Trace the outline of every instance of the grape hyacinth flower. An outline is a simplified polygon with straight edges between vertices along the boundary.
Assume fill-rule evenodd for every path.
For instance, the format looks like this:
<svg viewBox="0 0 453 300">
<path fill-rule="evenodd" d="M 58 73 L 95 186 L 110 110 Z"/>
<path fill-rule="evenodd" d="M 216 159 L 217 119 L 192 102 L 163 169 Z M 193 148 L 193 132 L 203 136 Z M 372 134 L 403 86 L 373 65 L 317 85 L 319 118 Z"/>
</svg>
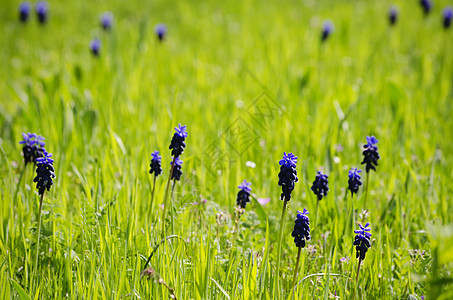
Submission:
<svg viewBox="0 0 453 300">
<path fill-rule="evenodd" d="M 172 179 L 179 181 L 182 174 L 181 168 L 183 163 L 183 161 L 177 157 L 174 161 L 175 162 L 174 166 L 173 166 L 173 162 L 170 163 L 173 167 L 173 170 L 171 178 Z"/>
<path fill-rule="evenodd" d="M 177 158 L 183 153 L 185 146 L 186 148 L 185 139 L 188 135 L 187 130 L 186 132 L 187 125 L 181 126 L 181 124 L 178 124 L 178 127 L 175 127 L 175 132 L 170 144 L 169 149 L 172 150 L 171 153 L 175 158 Z"/>
<path fill-rule="evenodd" d="M 249 200 L 251 189 L 251 183 L 244 180 L 238 187 L 240 190 L 237 195 L 237 205 L 244 210 L 248 202 L 250 202 L 250 198 Z"/>
<path fill-rule="evenodd" d="M 372 170 L 376 171 L 375 165 L 376 166 L 378 165 L 378 161 L 380 158 L 378 151 L 378 147 L 375 145 L 379 142 L 378 141 L 374 136 L 366 136 L 367 142 L 368 143 L 364 145 L 365 150 L 363 151 L 364 159 L 361 164 L 366 164 L 366 171 L 368 174 L 370 170 Z"/>
<path fill-rule="evenodd" d="M 167 32 L 167 28 L 165 24 L 157 24 L 154 29 L 157 36 L 159 40 L 160 41 L 162 42 L 165 38 Z"/>
<path fill-rule="evenodd" d="M 45 150 L 43 152 L 44 156 L 36 159 L 37 167 L 36 171 L 37 175 L 34 179 L 39 195 L 43 195 L 46 189 L 49 191 L 53 183 L 53 178 L 55 178 L 55 171 L 53 165 L 54 160 L 50 157 L 53 155 Z"/>
<path fill-rule="evenodd" d="M 30 14 L 31 6 L 29 2 L 22 2 L 19 6 L 19 17 L 20 21 L 24 23 L 27 22 Z"/>
<path fill-rule="evenodd" d="M 323 23 L 321 38 L 322 43 L 323 42 L 333 33 L 334 27 L 333 23 L 332 22 L 328 20 Z"/>
<path fill-rule="evenodd" d="M 101 47 L 101 41 L 98 39 L 93 39 L 90 44 L 90 49 L 93 55 L 97 57 L 99 56 Z"/>
<path fill-rule="evenodd" d="M 298 253 L 293 277 L 292 290 L 294 290 L 295 285 L 297 277 L 297 273 L 299 266 L 301 251 L 301 249 L 305 247 L 306 243 L 306 240 L 310 240 L 310 224 L 308 216 L 309 213 L 304 207 L 303 212 L 298 211 L 297 217 L 295 221 L 294 229 L 292 233 L 292 237 L 294 237 L 295 244 L 298 249 Z"/>
<path fill-rule="evenodd" d="M 430 12 L 431 10 L 433 5 L 432 0 L 420 0 L 420 4 L 422 7 L 423 11 L 426 17 Z"/>
<path fill-rule="evenodd" d="M 23 152 L 24 160 L 25 164 L 26 164 L 30 162 L 36 162 L 37 158 L 43 157 L 45 155 L 43 154 L 45 143 L 44 141 L 43 143 L 44 137 L 41 136 L 34 133 L 22 133 L 24 140 L 18 143 L 24 145 L 22 150 Z"/>
<path fill-rule="evenodd" d="M 358 192 L 360 184 L 361 186 L 362 184 L 361 179 L 361 175 L 358 173 L 361 173 L 363 171 L 356 168 L 351 168 L 349 171 L 348 189 L 351 191 L 351 196 Z"/>
<path fill-rule="evenodd" d="M 278 175 L 279 178 L 278 185 L 282 187 L 281 200 L 289 201 L 291 198 L 291 194 L 294 189 L 295 184 L 298 180 L 296 168 L 297 161 L 297 157 L 293 154 L 284 152 L 283 158 L 279 162 L 280 166 L 280 171 Z"/>
<path fill-rule="evenodd" d="M 443 25 L 445 29 L 447 29 L 451 26 L 451 22 L 453 17 L 453 9 L 450 7 L 446 7 L 443 11 Z"/>
<path fill-rule="evenodd" d="M 163 158 L 159 155 L 159 151 L 154 151 L 151 155 L 152 157 L 150 165 L 150 169 L 149 173 L 151 174 L 155 173 L 154 174 L 156 177 L 162 173 L 161 162 L 161 158 Z"/>
<path fill-rule="evenodd" d="M 360 230 L 355 230 L 354 233 L 357 233 L 356 234 L 353 245 L 356 246 L 356 256 L 359 260 L 358 264 L 357 275 L 356 281 L 358 282 L 360 267 L 361 263 L 365 258 L 366 253 L 371 246 L 371 244 L 370 239 L 372 235 L 369 231 L 372 229 L 368 227 L 371 223 L 366 223 L 365 227 L 360 224 L 359 223 Z"/>
<path fill-rule="evenodd" d="M 36 5 L 36 13 L 40 24 L 44 24 L 47 22 L 48 16 L 48 5 L 46 1 L 38 1 Z"/>
<path fill-rule="evenodd" d="M 108 12 L 105 12 L 101 15 L 100 22 L 101 25 L 104 30 L 107 31 L 111 30 L 112 25 L 113 21 L 113 15 L 110 11 L 106 11 Z"/>
<path fill-rule="evenodd" d="M 311 189 L 317 197 L 318 201 L 322 199 L 323 197 L 327 196 L 327 192 L 329 191 L 328 184 L 328 176 L 324 174 L 320 171 L 319 170 L 317 174 L 312 186 Z"/>
<path fill-rule="evenodd" d="M 308 216 L 306 216 L 310 213 L 304 208 L 303 212 L 298 211 L 297 217 L 295 221 L 295 224 L 294 229 L 292 233 L 292 237 L 294 237 L 294 240 L 296 247 L 303 248 L 305 247 L 306 241 L 306 240 L 310 240 L 310 228 L 309 224 L 310 224 Z"/>
<path fill-rule="evenodd" d="M 390 25 L 395 25 L 397 21 L 398 17 L 398 10 L 396 6 L 392 6 L 389 11 L 389 21 Z"/>
</svg>

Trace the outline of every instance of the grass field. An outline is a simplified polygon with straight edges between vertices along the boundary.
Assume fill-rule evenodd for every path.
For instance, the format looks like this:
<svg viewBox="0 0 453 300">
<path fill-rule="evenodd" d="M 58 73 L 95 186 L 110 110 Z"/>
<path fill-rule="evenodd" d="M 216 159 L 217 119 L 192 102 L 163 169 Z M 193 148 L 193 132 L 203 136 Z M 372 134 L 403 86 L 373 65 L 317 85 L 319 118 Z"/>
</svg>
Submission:
<svg viewBox="0 0 453 300">
<path fill-rule="evenodd" d="M 49 21 L 41 27 L 33 9 L 26 25 L 18 20 L 18 1 L 2 0 L 0 7 L 0 299 L 8 299 L 286 299 L 453 299 L 453 182 L 453 29 L 442 28 L 442 9 L 452 2 L 437 0 L 426 18 L 418 1 L 256 1 L 49 1 Z M 32 179 L 37 175 L 32 163 L 25 166 L 22 154 L 22 132 L 35 132 L 45 137 L 46 149 L 53 154 L 56 177 L 50 191 L 44 193 L 40 232 L 38 228 L 40 198 Z M 281 254 L 278 258 L 280 219 L 283 205 L 277 180 L 283 151 L 298 155 L 298 179 L 284 218 Z M 176 184 L 163 221 L 163 203 L 172 159 L 168 146 L 178 123 L 188 126 L 187 147 L 181 156 L 183 177 Z M 312 236 L 301 252 L 296 288 L 291 292 L 298 250 L 291 235 L 298 210 L 308 209 Z M 371 223 L 372 245 L 362 263 L 358 280 L 354 230 L 367 222 Z M 367 136 L 377 136 L 380 158 L 376 172 L 365 173 L 362 152 Z M 252 183 L 252 197 L 235 230 L 237 187 L 245 179 Z M 328 175 L 330 192 L 319 203 L 310 188 L 319 169 Z M 352 166 L 362 169 L 363 184 L 352 200 L 348 191 L 348 171 Z M 157 178 L 155 192 L 152 200 L 153 177 L 148 172 L 153 150 L 161 151 L 163 174 Z M 111 31 L 103 31 L 98 20 L 103 11 L 112 11 L 114 19 Z M 324 43 L 320 38 L 324 20 L 333 22 L 335 29 Z M 388 11 L 392 4 L 398 4 L 399 16 L 396 26 L 389 26 Z M 164 23 L 169 28 L 163 43 L 156 38 L 154 25 Z M 99 58 L 92 55 L 89 46 L 94 37 L 102 41 Z M 150 255 L 148 276 L 140 277 Z"/>
</svg>

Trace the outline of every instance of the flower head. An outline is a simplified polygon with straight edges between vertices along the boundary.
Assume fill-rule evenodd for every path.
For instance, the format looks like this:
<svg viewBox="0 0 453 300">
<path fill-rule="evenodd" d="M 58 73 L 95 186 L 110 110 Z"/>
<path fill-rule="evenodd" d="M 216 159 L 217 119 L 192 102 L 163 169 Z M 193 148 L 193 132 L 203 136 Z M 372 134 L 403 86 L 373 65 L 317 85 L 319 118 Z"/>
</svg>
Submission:
<svg viewBox="0 0 453 300">
<path fill-rule="evenodd" d="M 90 44 L 90 49 L 91 51 L 94 56 L 99 56 L 100 52 L 101 46 L 102 45 L 100 40 L 98 39 L 93 39 Z"/>
<path fill-rule="evenodd" d="M 172 156 L 177 157 L 178 157 L 183 153 L 185 146 L 186 148 L 185 139 L 188 135 L 187 131 L 186 130 L 187 126 L 186 125 L 182 126 L 179 123 L 178 127 L 175 127 L 175 132 L 170 144 L 169 149 L 173 150 L 172 151 Z"/>
<path fill-rule="evenodd" d="M 360 172 L 361 174 L 362 170 L 358 170 L 357 168 L 351 168 L 349 171 L 348 189 L 351 191 L 352 197 L 353 195 L 353 194 L 358 192 L 359 186 L 362 185 Z"/>
<path fill-rule="evenodd" d="M 20 21 L 26 23 L 28 19 L 30 14 L 31 7 L 30 2 L 22 2 L 19 6 L 19 17 Z"/>
<path fill-rule="evenodd" d="M 154 29 L 157 36 L 159 40 L 159 41 L 163 41 L 165 38 L 167 32 L 167 28 L 165 24 L 157 24 Z"/>
<path fill-rule="evenodd" d="M 281 200 L 285 199 L 286 201 L 290 201 L 292 191 L 294 190 L 295 184 L 298 181 L 296 168 L 297 158 L 294 154 L 284 152 L 283 159 L 279 161 L 280 167 L 279 178 L 278 185 L 282 187 Z"/>
<path fill-rule="evenodd" d="M 334 31 L 334 27 L 333 23 L 329 20 L 325 21 L 324 21 L 322 29 L 321 40 L 321 41 L 325 41 L 333 32 Z"/>
<path fill-rule="evenodd" d="M 294 237 L 294 240 L 296 247 L 305 248 L 306 240 L 310 240 L 310 234 L 309 219 L 307 215 L 309 214 L 309 213 L 304 207 L 303 212 L 298 211 L 297 217 L 295 221 L 295 224 L 294 229 L 292 233 L 292 237 Z"/>
<path fill-rule="evenodd" d="M 100 18 L 100 22 L 103 29 L 107 31 L 111 29 L 113 21 L 113 14 L 109 11 L 107 11 L 102 14 Z"/>
<path fill-rule="evenodd" d="M 378 161 L 380 158 L 378 151 L 378 147 L 375 145 L 379 142 L 378 141 L 374 136 L 366 136 L 367 142 L 368 143 L 364 145 L 365 150 L 363 152 L 364 158 L 361 164 L 366 164 L 366 171 L 368 174 L 370 170 L 372 170 L 376 171 L 376 166 L 378 165 Z"/>
<path fill-rule="evenodd" d="M 154 174 L 156 177 L 162 173 L 161 162 L 161 156 L 159 155 L 159 151 L 155 150 L 151 155 L 152 157 L 150 165 L 150 169 L 149 173 L 151 174 L 155 173 Z"/>
<path fill-rule="evenodd" d="M 41 136 L 34 133 L 22 133 L 24 140 L 18 143 L 23 145 L 23 146 L 22 150 L 24 158 L 25 164 L 29 163 L 30 162 L 36 162 L 36 160 L 44 155 L 42 151 L 45 151 L 44 146 L 45 146 L 44 137 Z"/>
<path fill-rule="evenodd" d="M 49 191 L 53 183 L 53 178 L 55 178 L 55 171 L 53 165 L 54 160 L 50 157 L 53 155 L 45 150 L 43 152 L 43 157 L 38 158 L 36 159 L 37 167 L 36 171 L 37 175 L 34 179 L 34 182 L 36 182 L 36 187 L 40 195 L 43 195 L 46 189 Z"/>
<path fill-rule="evenodd" d="M 324 197 L 327 196 L 327 192 L 329 191 L 328 184 L 328 176 L 324 174 L 320 171 L 319 170 L 317 174 L 312 186 L 311 189 L 317 196 L 318 200 L 320 200 Z"/>
<path fill-rule="evenodd" d="M 237 187 L 241 190 L 238 192 L 237 199 L 237 205 L 244 209 L 245 208 L 247 203 L 250 202 L 249 195 L 250 197 L 251 187 L 251 183 L 245 180 Z"/>
<path fill-rule="evenodd" d="M 392 6 L 389 11 L 389 19 L 390 25 L 395 25 L 397 21 L 398 15 L 398 8 L 396 6 Z"/>
<path fill-rule="evenodd" d="M 183 163 L 183 161 L 177 157 L 175 157 L 175 164 L 173 168 L 171 179 L 175 179 L 175 180 L 179 181 L 182 174 L 181 168 Z M 173 161 L 169 164 L 173 165 Z"/>
<path fill-rule="evenodd" d="M 453 17 L 453 11 L 452 7 L 446 7 L 443 11 L 443 25 L 445 29 L 449 28 L 451 26 L 451 22 Z"/>
<path fill-rule="evenodd" d="M 426 17 L 430 12 L 431 10 L 433 5 L 432 0 L 420 0 L 420 4 L 422 7 L 423 11 Z"/>
<path fill-rule="evenodd" d="M 48 16 L 48 5 L 46 1 L 38 1 L 36 5 L 36 12 L 38 19 L 39 23 L 44 24 L 46 23 Z"/>
<path fill-rule="evenodd" d="M 355 230 L 354 233 L 357 233 L 356 234 L 353 245 L 357 246 L 356 247 L 356 258 L 360 258 L 360 260 L 364 260 L 365 256 L 366 253 L 371 246 L 370 239 L 372 235 L 369 231 L 372 229 L 368 227 L 371 223 L 366 223 L 365 227 L 360 224 L 359 223 L 360 230 Z"/>
</svg>

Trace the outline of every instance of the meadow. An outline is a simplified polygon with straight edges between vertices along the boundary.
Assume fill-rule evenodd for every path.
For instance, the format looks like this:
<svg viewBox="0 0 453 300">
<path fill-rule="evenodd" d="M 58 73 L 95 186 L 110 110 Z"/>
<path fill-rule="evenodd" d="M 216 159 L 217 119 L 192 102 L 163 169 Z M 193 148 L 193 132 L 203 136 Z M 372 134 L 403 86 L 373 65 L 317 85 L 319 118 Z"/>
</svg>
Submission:
<svg viewBox="0 0 453 300">
<path fill-rule="evenodd" d="M 19 21 L 19 1 L 1 0 L 0 19 L 0 299 L 453 299 L 453 184 L 453 28 L 443 27 L 443 9 L 453 2 L 436 0 L 429 13 L 425 15 L 419 1 L 369 1 L 365 0 L 199 1 L 49 1 L 46 24 L 39 24 L 33 2 L 27 23 Z M 41 198 L 35 185 L 36 164 L 24 164 L 22 134 L 30 132 L 45 136 L 45 148 L 53 154 L 55 174 L 51 188 Z M 280 199 L 279 172 L 283 152 L 297 155 L 297 181 L 285 209 Z M 167 183 L 173 158 L 169 146 L 178 124 L 187 125 L 181 180 Z M 296 247 L 292 234 L 297 213 L 305 208 L 309 212 L 311 237 L 303 248 Z M 354 231 L 369 221 L 371 229 L 371 244 L 358 272 Z M 366 172 L 362 154 L 367 136 L 376 136 L 380 158 L 375 171 Z M 329 192 L 319 202 L 311 188 L 318 170 L 328 175 Z M 252 183 L 249 202 L 243 211 L 237 208 L 238 186 L 245 180 Z M 348 171 L 352 168 L 362 169 L 362 184 L 353 198 L 348 188 Z M 162 157 L 162 174 L 155 178 L 150 172 L 151 153 L 157 149 Z M 114 15 L 110 30 L 102 29 L 99 17 L 108 10 Z M 389 8 L 398 5 L 397 23 L 389 25 Z M 322 42 L 323 23 L 329 19 L 334 28 Z M 166 25 L 165 37 L 160 41 L 155 32 L 156 24 Z M 91 49 L 93 38 L 101 42 L 96 56 Z"/>
</svg>

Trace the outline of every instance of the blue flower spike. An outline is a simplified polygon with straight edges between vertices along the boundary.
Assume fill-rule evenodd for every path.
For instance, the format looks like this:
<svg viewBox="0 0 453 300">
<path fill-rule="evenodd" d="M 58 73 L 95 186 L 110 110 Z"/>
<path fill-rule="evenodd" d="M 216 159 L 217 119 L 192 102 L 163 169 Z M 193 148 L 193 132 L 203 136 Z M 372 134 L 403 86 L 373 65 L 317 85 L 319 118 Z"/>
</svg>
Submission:
<svg viewBox="0 0 453 300">
<path fill-rule="evenodd" d="M 380 158 L 377 145 L 378 141 L 374 136 L 367 136 L 366 138 L 367 142 L 364 146 L 365 150 L 364 149 L 363 154 L 364 158 L 361 164 L 366 164 L 366 172 L 369 173 L 371 169 L 372 170 L 376 171 L 376 166 L 378 165 L 378 161 Z"/>
<path fill-rule="evenodd" d="M 364 226 L 363 226 L 359 223 L 360 230 L 355 230 L 354 233 L 357 233 L 356 234 L 353 245 L 357 246 L 356 247 L 356 258 L 359 258 L 360 260 L 364 260 L 367 252 L 371 245 L 370 239 L 372 235 L 369 231 L 372 229 L 369 227 L 370 223 L 369 222 Z"/>
<path fill-rule="evenodd" d="M 175 165 L 174 165 L 172 174 L 171 179 L 173 179 L 176 181 L 180 181 L 180 178 L 182 174 L 182 170 L 181 170 L 183 162 L 182 160 L 177 157 L 176 157 L 175 161 Z M 173 165 L 173 161 L 169 164 Z"/>
<path fill-rule="evenodd" d="M 244 210 L 248 202 L 250 202 L 249 196 L 250 198 L 250 193 L 252 189 L 251 187 L 252 183 L 248 182 L 245 180 L 238 186 L 239 190 L 237 197 L 237 205 Z"/>
<path fill-rule="evenodd" d="M 318 201 L 322 199 L 323 197 L 327 196 L 327 192 L 329 191 L 328 184 L 328 176 L 324 174 L 320 171 L 319 170 L 312 185 L 311 189 L 317 197 Z"/>
<path fill-rule="evenodd" d="M 185 138 L 188 136 L 187 127 L 186 125 L 182 126 L 180 125 L 182 124 L 178 124 L 178 127 L 175 127 L 175 132 L 172 139 L 169 148 L 171 151 L 172 149 L 171 154 L 176 158 L 177 158 L 183 153 L 184 149 L 186 146 L 185 142 Z"/>
<path fill-rule="evenodd" d="M 38 1 L 36 5 L 36 12 L 38 19 L 39 23 L 43 25 L 47 22 L 48 16 L 48 5 L 46 1 Z"/>
<path fill-rule="evenodd" d="M 306 244 L 306 240 L 310 240 L 310 224 L 308 216 L 309 213 L 304 207 L 303 212 L 298 211 L 297 217 L 295 221 L 295 225 L 292 233 L 292 237 L 294 237 L 294 240 L 296 247 L 303 248 L 304 248 Z"/>
<path fill-rule="evenodd" d="M 158 176 L 162 173 L 161 162 L 161 158 L 163 158 L 159 155 L 159 151 L 155 150 L 151 155 L 152 157 L 150 165 L 150 169 L 149 173 L 152 174 L 153 174 L 157 177 Z"/>
<path fill-rule="evenodd" d="M 37 167 L 36 171 L 37 175 L 34 179 L 34 181 L 38 190 L 39 195 L 43 195 L 46 189 L 48 192 L 53 183 L 53 178 L 55 178 L 55 171 L 53 165 L 54 160 L 50 157 L 53 155 L 45 150 L 43 152 L 43 157 L 38 158 L 36 159 Z"/>
<path fill-rule="evenodd" d="M 352 197 L 353 196 L 355 192 L 357 194 L 358 191 L 361 184 L 362 185 L 360 172 L 361 174 L 362 170 L 358 170 L 357 168 L 351 168 L 349 171 L 348 178 L 349 176 L 348 183 L 348 188 L 351 192 Z"/>
<path fill-rule="evenodd" d="M 294 189 L 295 184 L 298 180 L 296 168 L 297 160 L 299 158 L 292 153 L 288 153 L 284 152 L 283 158 L 279 161 L 280 167 L 280 171 L 278 175 L 279 178 L 278 185 L 282 187 L 281 200 L 289 201 L 291 198 L 291 194 Z"/>
<path fill-rule="evenodd" d="M 22 2 L 19 6 L 19 18 L 22 23 L 26 23 L 28 21 L 31 9 L 31 7 L 30 2 Z"/>
</svg>

